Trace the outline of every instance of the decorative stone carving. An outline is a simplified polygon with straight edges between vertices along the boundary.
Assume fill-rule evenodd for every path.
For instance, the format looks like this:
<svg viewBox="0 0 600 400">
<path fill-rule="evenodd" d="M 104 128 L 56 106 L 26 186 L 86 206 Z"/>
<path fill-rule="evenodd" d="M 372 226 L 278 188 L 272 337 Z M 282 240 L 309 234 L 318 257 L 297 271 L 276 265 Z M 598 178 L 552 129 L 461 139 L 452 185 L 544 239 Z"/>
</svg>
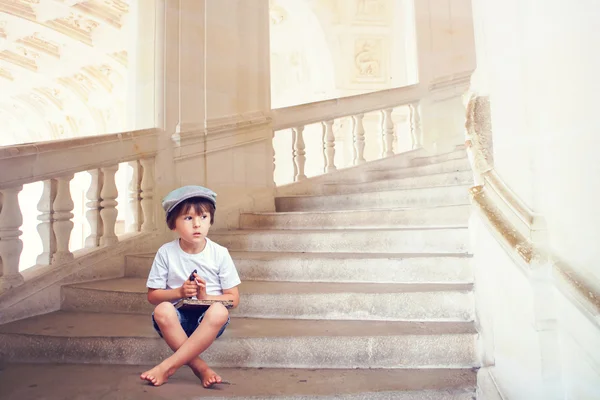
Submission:
<svg viewBox="0 0 600 400">
<path fill-rule="evenodd" d="M 43 191 L 37 206 L 40 214 L 37 218 L 40 222 L 36 227 L 41 239 L 43 251 L 37 258 L 36 264 L 40 265 L 50 265 L 53 257 L 57 249 L 56 242 L 56 238 L 53 227 L 54 219 L 54 210 L 53 206 L 56 199 L 57 191 L 57 181 L 52 179 L 43 182 Z"/>
<path fill-rule="evenodd" d="M 361 81 L 373 82 L 375 80 L 383 79 L 381 65 L 383 56 L 382 55 L 382 39 L 357 39 L 355 42 L 355 53 L 354 57 L 355 73 L 355 80 L 360 82 Z"/>
<path fill-rule="evenodd" d="M 7 37 L 6 27 L 7 25 L 7 21 L 0 21 L 0 38 L 2 38 L 6 39 Z"/>
<path fill-rule="evenodd" d="M 128 53 L 126 50 L 122 50 L 124 51 L 121 51 L 109 54 L 111 57 L 126 67 L 128 66 Z"/>
<path fill-rule="evenodd" d="M 303 137 L 304 126 L 293 127 L 294 134 L 293 157 L 295 168 L 295 172 L 294 181 L 298 181 L 303 180 L 307 178 L 304 171 L 305 169 L 306 158 L 305 155 L 305 143 Z"/>
<path fill-rule="evenodd" d="M 100 195 L 102 199 L 100 205 L 101 207 L 100 214 L 102 221 L 103 229 L 103 233 L 100 239 L 100 245 L 103 246 L 118 243 L 118 238 L 115 232 L 116 221 L 118 214 L 116 207 L 119 203 L 115 200 L 118 196 L 118 191 L 115 180 L 115 175 L 118 169 L 118 165 L 106 167 L 101 169 L 104 179 Z"/>
<path fill-rule="evenodd" d="M 21 253 L 23 249 L 23 243 L 20 237 L 22 233 L 20 229 L 23 221 L 18 199 L 18 194 L 22 190 L 22 186 L 12 188 L 0 189 L 0 292 L 20 285 L 25 281 L 19 271 L 19 262 Z"/>
<path fill-rule="evenodd" d="M 364 114 L 360 113 L 353 116 L 353 131 L 354 153 L 353 165 L 358 165 L 366 162 L 364 157 L 365 139 L 365 133 L 364 126 L 363 122 Z"/>
<path fill-rule="evenodd" d="M 140 164 L 143 169 L 140 187 L 141 191 L 140 196 L 141 200 L 140 201 L 142 212 L 142 217 L 143 221 L 140 229 L 144 232 L 152 231 L 155 227 L 153 199 L 155 179 L 154 178 L 154 173 L 155 163 L 154 158 L 148 158 L 146 159 L 141 159 Z"/>
<path fill-rule="evenodd" d="M 323 127 L 323 144 L 325 165 L 324 168 L 325 173 L 331 172 L 336 170 L 335 161 L 335 138 L 333 128 L 334 120 L 329 120 L 322 123 Z"/>
<path fill-rule="evenodd" d="M 102 199 L 100 195 L 103 183 L 103 177 L 101 169 L 95 169 L 88 171 L 91 178 L 90 186 L 86 194 L 86 198 L 88 201 L 86 204 L 87 209 L 86 214 L 86 218 L 90 226 L 90 235 L 85 239 L 85 248 L 94 248 L 100 246 L 100 238 L 103 232 L 103 227 L 100 215 L 101 203 Z"/>
<path fill-rule="evenodd" d="M 381 158 L 392 156 L 394 155 L 393 147 L 394 135 L 394 124 L 392 120 L 392 116 L 393 108 L 389 108 L 381 111 L 382 126 L 382 151 Z"/>
<path fill-rule="evenodd" d="M 57 190 L 55 199 L 53 203 L 54 215 L 53 228 L 56 241 L 56 251 L 53 256 L 52 260 L 52 264 L 60 263 L 71 260 L 75 258 L 69 249 L 69 245 L 71 234 L 74 224 L 72 220 L 73 216 L 72 212 L 74 205 L 71 195 L 70 188 L 70 183 L 74 176 L 73 174 L 56 178 L 56 182 Z"/>
<path fill-rule="evenodd" d="M 32 50 L 28 50 L 25 46 L 17 46 L 15 51 L 9 50 L 5 50 L 0 53 L 0 59 L 10 63 L 27 69 L 34 72 L 38 71 L 37 59 L 39 58 L 39 53 Z"/>
<path fill-rule="evenodd" d="M 0 77 L 12 81 L 14 81 L 14 77 L 12 73 L 8 70 L 1 68 L 0 69 Z"/>
<path fill-rule="evenodd" d="M 288 15 L 285 9 L 279 5 L 272 1 L 270 1 L 269 4 L 269 10 L 270 24 L 273 25 L 277 25 L 285 21 L 288 17 Z"/>
<path fill-rule="evenodd" d="M 33 89 L 34 92 L 38 93 L 43 96 L 55 105 L 58 109 L 62 111 L 64 106 L 63 105 L 64 97 L 60 89 L 54 88 L 43 87 L 39 88 Z"/>
<path fill-rule="evenodd" d="M 129 12 L 129 7 L 128 3 L 125 2 L 120 0 L 103 0 L 103 3 L 107 6 L 115 10 L 121 14 L 125 14 Z"/>
<path fill-rule="evenodd" d="M 105 64 L 100 66 L 92 66 L 84 67 L 83 71 L 101 85 L 108 93 L 112 92 L 114 86 L 111 78 L 113 73 L 111 68 Z"/>
<path fill-rule="evenodd" d="M 487 96 L 480 96 L 472 92 L 468 97 L 468 101 L 466 109 L 465 136 L 465 143 L 471 164 L 475 177 L 475 184 L 483 184 L 483 174 L 493 169 L 493 147 L 492 136 L 491 113 L 489 99 Z"/>
<path fill-rule="evenodd" d="M 39 32 L 34 32 L 33 34 L 24 38 L 18 39 L 17 42 L 33 48 L 37 50 L 45 53 L 57 58 L 60 58 L 60 46 L 56 43 L 42 37 Z"/>
<path fill-rule="evenodd" d="M 83 15 L 75 13 L 70 13 L 70 15 L 60 20 L 68 24 L 72 27 L 78 30 L 83 32 L 90 33 L 99 26 L 99 23 L 93 20 L 84 17 Z"/>
<path fill-rule="evenodd" d="M 386 0 L 356 0 L 356 10 L 355 15 L 360 19 L 370 20 L 377 19 L 384 19 L 386 15 Z"/>
</svg>

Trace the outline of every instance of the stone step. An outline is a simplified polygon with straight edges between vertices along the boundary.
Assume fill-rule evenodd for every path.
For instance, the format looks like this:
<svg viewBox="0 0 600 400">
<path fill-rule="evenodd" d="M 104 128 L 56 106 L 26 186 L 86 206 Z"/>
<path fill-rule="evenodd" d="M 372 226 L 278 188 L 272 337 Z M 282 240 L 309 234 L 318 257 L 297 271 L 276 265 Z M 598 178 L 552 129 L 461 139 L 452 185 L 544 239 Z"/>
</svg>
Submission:
<svg viewBox="0 0 600 400">
<path fill-rule="evenodd" d="M 414 321 L 468 321 L 473 320 L 472 284 L 409 284 L 282 282 L 248 281 L 240 285 L 241 303 L 231 314 L 242 317 L 308 319 Z M 139 278 L 123 278 L 64 286 L 62 290 L 62 309 L 68 311 L 134 313 L 150 314 L 154 308 L 147 300 L 146 280 Z"/>
<path fill-rule="evenodd" d="M 275 197 L 276 211 L 281 212 L 304 211 L 365 210 L 399 208 L 420 208 L 440 206 L 465 205 L 469 204 L 469 185 L 456 185 L 454 186 L 446 186 L 392 190 L 333 195 Z"/>
<path fill-rule="evenodd" d="M 329 253 L 287 253 L 265 252 L 230 252 L 242 281 L 256 280 L 263 281 L 328 282 L 381 283 L 473 283 L 473 273 L 470 264 L 470 258 L 464 255 L 398 254 Z M 126 259 L 126 277 L 147 278 L 155 254 L 147 255 L 129 255 Z"/>
<path fill-rule="evenodd" d="M 476 373 L 468 369 L 385 369 L 366 370 L 346 369 L 268 369 L 246 368 L 221 368 L 217 371 L 227 383 L 210 390 L 201 387 L 198 380 L 188 367 L 181 368 L 173 375 L 166 386 L 155 389 L 140 383 L 138 376 L 144 370 L 144 366 L 71 364 L 5 364 L 0 375 L 0 384 L 3 400 L 44 399 L 121 399 L 134 400 L 163 399 L 196 400 L 200 398 L 211 400 L 229 399 L 280 400 L 334 399 L 411 400 L 472 400 L 475 394 L 476 382 Z M 91 393 L 102 394 L 95 397 Z"/>
<path fill-rule="evenodd" d="M 468 155 L 464 146 L 458 146 L 457 149 L 451 152 L 430 156 L 425 155 L 423 156 L 417 156 L 413 158 L 409 161 L 410 166 L 421 166 L 440 163 L 445 161 L 461 159 L 467 159 Z"/>
<path fill-rule="evenodd" d="M 436 164 L 451 160 L 466 159 L 466 153 L 464 148 L 457 148 L 457 150 L 447 153 L 432 156 L 428 156 L 424 149 L 418 149 L 407 152 L 383 159 L 371 161 L 360 165 L 341 169 L 325 174 L 309 178 L 303 181 L 277 186 L 276 191 L 278 196 L 283 196 L 320 193 L 324 183 L 352 182 L 359 181 L 366 171 L 394 170 L 412 168 Z M 408 176 L 419 174 L 409 170 Z M 464 171 L 471 167 L 465 167 Z M 420 174 L 427 174 L 427 172 Z"/>
<path fill-rule="evenodd" d="M 374 180 L 368 182 L 352 183 L 329 183 L 323 185 L 322 194 L 345 194 L 400 189 L 434 187 L 440 186 L 459 185 L 470 185 L 473 181 L 473 173 L 469 170 L 465 171 L 436 173 L 436 174 L 418 176 L 414 176 L 396 179 Z"/>
<path fill-rule="evenodd" d="M 477 367 L 476 334 L 473 322 L 422 322 L 295 320 L 233 318 L 223 335 L 202 355 L 209 365 L 217 367 L 312 368 L 461 368 Z M 5 362 L 46 362 L 104 364 L 156 364 L 173 353 L 153 329 L 150 315 L 66 312 L 59 311 L 14 322 L 0 326 L 0 358 Z"/>
<path fill-rule="evenodd" d="M 369 210 L 335 211 L 289 212 L 259 213 L 246 213 L 240 215 L 240 229 L 353 229 L 376 228 L 411 227 L 422 226 L 467 226 L 471 210 L 470 205 L 418 208 L 400 208 Z"/>
<path fill-rule="evenodd" d="M 464 228 L 413 228 L 409 229 L 376 229 L 354 230 L 277 230 L 261 231 L 241 230 L 210 234 L 210 238 L 219 244 L 226 247 L 231 251 L 246 251 L 305 252 L 326 253 L 337 252 L 351 252 L 360 251 L 366 253 L 418 253 L 422 252 L 431 253 L 457 254 L 467 253 L 468 229 Z"/>
<path fill-rule="evenodd" d="M 458 158 L 431 164 L 426 164 L 412 167 L 402 168 L 381 169 L 377 170 L 373 169 L 364 171 L 361 175 L 362 180 L 365 182 L 369 182 L 374 180 L 397 179 L 435 174 L 465 171 L 471 171 L 471 167 L 468 158 Z"/>
</svg>

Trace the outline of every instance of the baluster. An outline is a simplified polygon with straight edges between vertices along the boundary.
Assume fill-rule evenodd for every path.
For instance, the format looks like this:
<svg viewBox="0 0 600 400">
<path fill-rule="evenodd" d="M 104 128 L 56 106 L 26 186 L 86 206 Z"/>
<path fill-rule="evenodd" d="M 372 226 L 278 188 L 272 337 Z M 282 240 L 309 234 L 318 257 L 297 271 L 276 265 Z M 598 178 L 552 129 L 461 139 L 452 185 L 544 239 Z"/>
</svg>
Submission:
<svg viewBox="0 0 600 400">
<path fill-rule="evenodd" d="M 142 211 L 142 218 L 143 222 L 141 226 L 141 231 L 145 232 L 154 230 L 155 226 L 153 200 L 154 186 L 155 182 L 154 175 L 154 158 L 148 158 L 146 159 L 141 159 L 140 164 L 143 170 L 140 186 L 141 191 L 140 196 L 140 203 Z"/>
<path fill-rule="evenodd" d="M 392 156 L 394 155 L 393 147 L 394 133 L 394 125 L 392 120 L 392 116 L 393 108 L 389 108 L 381 111 L 382 123 L 382 158 Z"/>
<path fill-rule="evenodd" d="M 275 137 L 276 131 L 273 131 L 271 143 L 272 145 L 272 177 L 273 175 L 272 184 L 274 188 L 276 185 L 275 179 L 276 175 L 277 164 L 276 157 L 278 156 L 275 151 Z"/>
<path fill-rule="evenodd" d="M 291 148 L 292 152 L 292 159 L 293 171 L 293 175 L 292 180 L 294 180 L 298 173 L 298 171 L 296 163 L 294 159 L 294 148 L 296 140 L 296 131 L 293 129 L 291 129 L 292 135 L 292 144 Z"/>
<path fill-rule="evenodd" d="M 366 162 L 364 157 L 365 137 L 365 132 L 363 122 L 364 114 L 361 113 L 353 116 L 353 130 L 354 152 L 354 156 L 353 165 L 358 165 Z"/>
<path fill-rule="evenodd" d="M 335 138 L 334 134 L 333 129 L 334 120 L 329 120 L 322 123 L 324 131 L 323 136 L 324 157 L 325 161 L 325 167 L 324 169 L 326 173 L 334 171 L 337 169 L 335 165 Z"/>
<path fill-rule="evenodd" d="M 72 211 L 74 207 L 74 203 L 71 196 L 70 187 L 70 183 L 74 176 L 73 174 L 57 178 L 56 179 L 57 193 L 53 203 L 54 215 L 53 228 L 56 241 L 56 251 L 53 256 L 52 261 L 53 264 L 69 261 L 74 258 L 73 254 L 69 251 L 69 242 L 74 224 L 72 220 L 73 216 Z"/>
<path fill-rule="evenodd" d="M 0 292 L 20 285 L 25 281 L 19 271 L 19 262 L 21 253 L 23 249 L 23 243 L 20 237 L 23 232 L 19 229 L 22 225 L 23 221 L 18 199 L 18 194 L 22 190 L 22 186 L 3 189 L 0 190 Z"/>
<path fill-rule="evenodd" d="M 141 210 L 140 202 L 141 188 L 141 175 L 139 172 L 139 161 L 133 161 L 128 163 L 128 165 L 132 170 L 132 174 L 128 190 L 128 198 L 126 218 L 126 225 L 125 232 L 138 232 L 141 226 L 140 222 Z"/>
<path fill-rule="evenodd" d="M 56 242 L 56 238 L 53 227 L 55 218 L 53 205 L 57 195 L 57 180 L 51 179 L 43 182 L 44 185 L 42 194 L 39 202 L 37 206 L 40 213 L 41 213 L 37 218 L 40 222 L 37 226 L 37 230 L 41 238 L 43 251 L 37 258 L 36 263 L 40 265 L 50 265 L 57 249 Z"/>
<path fill-rule="evenodd" d="M 114 244 L 118 242 L 118 238 L 115 232 L 115 228 L 118 212 L 116 208 L 118 203 L 116 200 L 118 193 L 115 181 L 115 175 L 118 169 L 118 165 L 114 165 L 109 167 L 105 167 L 101 169 L 104 177 L 101 193 L 102 200 L 100 204 L 101 205 L 100 216 L 102 220 L 103 228 L 103 233 L 100 239 L 100 244 L 101 246 Z"/>
<path fill-rule="evenodd" d="M 418 102 L 409 104 L 410 116 L 410 128 L 411 132 L 412 148 L 414 149 L 422 147 L 422 133 L 420 111 L 420 104 Z"/>
<path fill-rule="evenodd" d="M 303 135 L 304 126 L 299 126 L 294 128 L 293 127 L 294 134 L 294 150 L 293 154 L 295 167 L 295 172 L 294 181 L 299 181 L 307 178 L 304 172 L 305 164 L 306 160 L 305 153 L 305 145 Z"/>
<path fill-rule="evenodd" d="M 100 238 L 102 235 L 103 230 L 102 221 L 100 217 L 100 205 L 102 200 L 100 196 L 103 180 L 103 176 L 100 169 L 93 169 L 95 170 L 86 171 L 90 174 L 91 180 L 90 186 L 86 194 L 87 201 L 86 206 L 87 207 L 86 216 L 87 220 L 90 226 L 90 235 L 85 239 L 85 248 L 94 248 L 99 246 Z"/>
</svg>

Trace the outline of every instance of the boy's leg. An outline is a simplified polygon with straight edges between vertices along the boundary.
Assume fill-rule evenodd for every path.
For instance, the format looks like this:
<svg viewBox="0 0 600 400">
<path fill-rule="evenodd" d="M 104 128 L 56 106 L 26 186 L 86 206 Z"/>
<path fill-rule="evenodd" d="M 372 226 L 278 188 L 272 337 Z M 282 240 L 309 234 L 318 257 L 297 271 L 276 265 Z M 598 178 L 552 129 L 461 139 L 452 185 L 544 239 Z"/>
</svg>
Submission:
<svg viewBox="0 0 600 400">
<path fill-rule="evenodd" d="M 211 305 L 204 315 L 201 323 L 189 339 L 181 327 L 174 306 L 169 303 L 163 303 L 156 308 L 154 316 L 157 323 L 166 342 L 175 352 L 174 354 L 150 370 L 143 373 L 140 377 L 149 381 L 156 386 L 163 384 L 178 368 L 185 364 L 189 364 L 199 378 L 203 380 L 204 386 L 209 386 L 214 383 L 219 382 L 220 378 L 198 356 L 212 344 L 221 328 L 227 322 L 228 311 L 222 304 L 218 303 Z M 166 325 L 164 331 L 162 325 Z"/>
</svg>

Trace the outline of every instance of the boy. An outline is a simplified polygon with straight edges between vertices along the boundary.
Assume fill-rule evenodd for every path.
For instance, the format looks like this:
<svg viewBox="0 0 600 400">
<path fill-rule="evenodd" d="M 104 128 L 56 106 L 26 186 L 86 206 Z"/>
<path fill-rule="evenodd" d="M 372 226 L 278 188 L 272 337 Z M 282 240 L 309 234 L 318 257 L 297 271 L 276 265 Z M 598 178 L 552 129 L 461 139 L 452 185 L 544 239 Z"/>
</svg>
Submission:
<svg viewBox="0 0 600 400">
<path fill-rule="evenodd" d="M 210 307 L 182 310 L 177 309 L 173 306 L 179 299 L 193 297 L 210 300 L 232 300 L 235 308 L 239 302 L 238 287 L 240 279 L 227 249 L 211 241 L 207 236 L 210 227 L 213 223 L 216 206 L 216 194 L 209 189 L 199 186 L 185 186 L 171 192 L 163 200 L 162 205 L 165 210 L 168 227 L 177 233 L 179 238 L 160 247 L 155 257 L 147 282 L 149 302 L 156 306 L 152 317 L 155 329 L 175 353 L 150 370 L 143 373 L 140 377 L 156 386 L 162 385 L 180 367 L 187 364 L 201 381 L 204 387 L 208 387 L 223 380 L 198 356 L 203 352 L 222 334 L 230 320 L 227 308 L 221 303 L 214 303 Z M 191 273 L 195 270 L 193 280 L 190 280 Z"/>
</svg>

